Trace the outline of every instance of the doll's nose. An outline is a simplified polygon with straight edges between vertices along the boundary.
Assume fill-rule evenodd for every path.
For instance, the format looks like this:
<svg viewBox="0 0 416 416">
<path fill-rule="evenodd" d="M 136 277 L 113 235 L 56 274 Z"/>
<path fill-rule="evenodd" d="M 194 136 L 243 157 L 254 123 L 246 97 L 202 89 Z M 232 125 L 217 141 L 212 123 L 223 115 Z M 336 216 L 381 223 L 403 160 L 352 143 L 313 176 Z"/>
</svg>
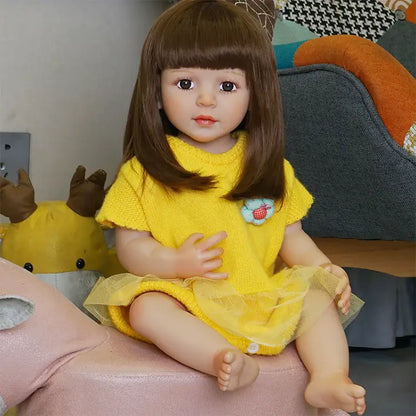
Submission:
<svg viewBox="0 0 416 416">
<path fill-rule="evenodd" d="M 200 106 L 208 106 L 208 107 L 217 105 L 216 104 L 216 99 L 215 94 L 209 91 L 202 91 L 198 94 L 197 101 L 197 105 Z"/>
</svg>

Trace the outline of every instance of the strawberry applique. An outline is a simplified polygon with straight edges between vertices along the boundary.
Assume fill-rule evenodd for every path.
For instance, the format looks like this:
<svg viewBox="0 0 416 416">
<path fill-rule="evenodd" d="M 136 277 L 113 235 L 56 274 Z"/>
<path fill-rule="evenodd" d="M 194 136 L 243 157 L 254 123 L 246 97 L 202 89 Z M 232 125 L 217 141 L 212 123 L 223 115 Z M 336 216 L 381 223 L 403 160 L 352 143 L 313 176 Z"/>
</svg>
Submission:
<svg viewBox="0 0 416 416">
<path fill-rule="evenodd" d="M 241 210 L 242 215 L 246 222 L 251 223 L 255 225 L 261 225 L 269 218 L 274 214 L 275 210 L 274 205 L 274 201 L 271 199 L 247 199 L 244 204 Z"/>
</svg>

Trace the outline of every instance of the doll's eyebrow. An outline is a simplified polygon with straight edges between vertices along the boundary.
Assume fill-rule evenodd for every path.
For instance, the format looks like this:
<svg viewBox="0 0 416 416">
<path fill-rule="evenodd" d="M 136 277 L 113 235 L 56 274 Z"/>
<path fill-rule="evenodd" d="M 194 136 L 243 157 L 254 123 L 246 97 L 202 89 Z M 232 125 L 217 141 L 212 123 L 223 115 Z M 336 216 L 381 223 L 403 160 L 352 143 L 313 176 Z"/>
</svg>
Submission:
<svg viewBox="0 0 416 416">
<path fill-rule="evenodd" d="M 224 69 L 223 71 L 232 75 L 237 75 L 235 76 L 243 77 L 245 76 L 245 72 L 241 70 L 237 69 Z M 181 73 L 181 74 L 189 72 L 192 68 L 176 68 L 174 69 L 170 69 L 170 72 L 174 74 L 177 73 Z M 217 70 L 220 71 L 221 71 L 221 69 Z"/>
<path fill-rule="evenodd" d="M 231 74 L 234 75 L 242 77 L 246 76 L 245 75 L 244 71 L 240 70 L 226 70 L 226 72 Z"/>
</svg>

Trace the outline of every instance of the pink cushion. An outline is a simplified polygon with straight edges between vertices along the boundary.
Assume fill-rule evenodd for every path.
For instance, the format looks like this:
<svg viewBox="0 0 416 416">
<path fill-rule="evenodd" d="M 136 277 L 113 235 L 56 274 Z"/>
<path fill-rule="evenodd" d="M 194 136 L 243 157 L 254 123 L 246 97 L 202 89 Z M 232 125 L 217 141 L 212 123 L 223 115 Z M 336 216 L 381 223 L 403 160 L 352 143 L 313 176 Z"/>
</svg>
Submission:
<svg viewBox="0 0 416 416">
<path fill-rule="evenodd" d="M 207 415 L 263 415 L 300 416 L 304 415 L 347 416 L 345 412 L 339 411 L 311 409 L 303 400 L 303 394 L 308 378 L 307 372 L 300 361 L 294 347 L 289 345 L 279 357 L 258 357 L 261 368 L 260 376 L 254 384 L 247 388 L 231 393 L 223 393 L 218 389 L 214 378 L 185 367 L 163 354 L 155 347 L 127 337 L 109 327 L 107 341 L 96 348 L 79 355 L 57 371 L 44 388 L 27 400 L 19 409 L 19 416 L 46 415 L 74 416 L 83 415 L 117 416 L 146 415 L 182 416 Z"/>
<path fill-rule="evenodd" d="M 316 415 L 323 416 L 347 416 L 346 412 L 324 409 L 313 409 L 304 402 L 303 395 L 308 376 L 292 344 L 279 357 L 258 357 L 261 369 L 259 377 L 253 385 L 233 393 L 223 393 L 217 388 L 215 379 L 183 366 L 162 353 L 155 347 L 129 338 L 113 329 L 100 326 L 81 312 L 60 293 L 25 270 L 5 260 L 0 258 L 0 294 L 20 296 L 31 300 L 35 305 L 33 314 L 28 320 L 13 328 L 0 331 L 0 406 L 3 400 L 8 408 L 21 402 L 19 416 L 71 416 L 88 415 L 113 416 L 150 415 L 183 416 L 227 414 L 227 416 L 252 414 L 263 415 L 298 416 Z"/>
<path fill-rule="evenodd" d="M 4 402 L 7 407 L 11 407 L 22 401 L 44 384 L 55 371 L 75 356 L 96 346 L 104 340 L 107 335 L 105 329 L 96 323 L 80 311 L 58 291 L 45 283 L 21 267 L 0 258 L 0 294 L 5 295 L 15 295 L 23 297 L 34 303 L 34 313 L 30 318 L 16 327 L 0 331 L 0 401 Z"/>
</svg>

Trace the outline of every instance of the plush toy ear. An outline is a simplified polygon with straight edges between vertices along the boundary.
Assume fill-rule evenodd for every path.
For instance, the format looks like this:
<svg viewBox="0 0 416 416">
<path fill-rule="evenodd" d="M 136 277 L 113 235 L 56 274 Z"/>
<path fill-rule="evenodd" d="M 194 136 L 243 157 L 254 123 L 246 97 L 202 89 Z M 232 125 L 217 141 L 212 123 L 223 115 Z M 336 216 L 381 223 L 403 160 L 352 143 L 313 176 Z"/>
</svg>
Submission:
<svg viewBox="0 0 416 416">
<path fill-rule="evenodd" d="M 95 172 L 86 179 L 85 178 L 85 167 L 81 166 L 78 166 L 71 180 L 69 197 L 66 205 L 78 214 L 85 217 L 93 217 L 98 209 L 100 208 L 103 202 L 105 194 L 104 186 L 106 179 L 106 172 L 100 169 Z"/>
<path fill-rule="evenodd" d="M 19 296 L 4 295 L 0 297 L 0 330 L 9 329 L 15 327 L 24 322 L 33 314 L 34 306 L 33 302 L 29 300 Z"/>
<path fill-rule="evenodd" d="M 0 176 L 0 214 L 1 214 L 9 218 L 12 223 L 17 223 L 26 219 L 36 210 L 37 206 L 34 200 L 34 190 L 28 174 L 24 169 L 18 169 L 18 185 L 15 185 L 8 180 Z"/>
</svg>

